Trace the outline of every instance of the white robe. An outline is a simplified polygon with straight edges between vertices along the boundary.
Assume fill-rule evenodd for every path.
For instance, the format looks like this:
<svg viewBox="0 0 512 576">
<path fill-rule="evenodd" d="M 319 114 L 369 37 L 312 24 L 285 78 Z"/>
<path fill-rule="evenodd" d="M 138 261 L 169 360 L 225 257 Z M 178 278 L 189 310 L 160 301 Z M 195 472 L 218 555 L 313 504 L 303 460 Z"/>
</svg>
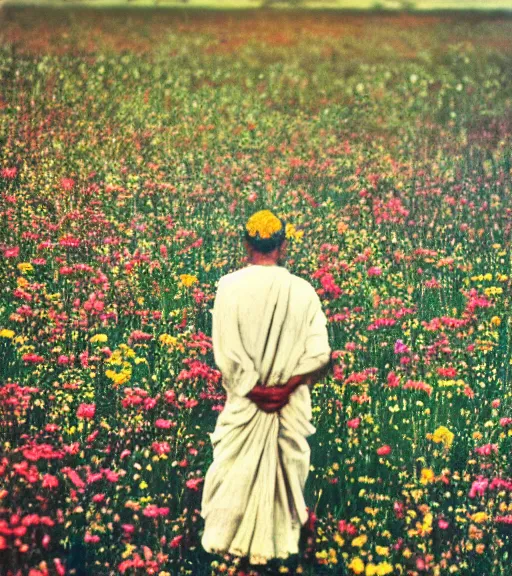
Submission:
<svg viewBox="0 0 512 576">
<path fill-rule="evenodd" d="M 329 361 L 331 350 L 328 342 L 327 321 L 319 298 L 311 284 L 280 266 L 250 265 L 222 277 L 219 282 L 212 314 L 212 337 L 215 362 L 222 374 L 222 384 L 228 394 L 225 406 L 218 418 L 214 432 L 210 436 L 213 448 L 213 461 L 205 476 L 201 515 L 205 521 L 202 545 L 206 552 L 248 556 L 252 564 L 266 564 L 270 558 L 285 558 L 298 552 L 301 526 L 306 523 L 308 516 L 303 493 L 310 466 L 310 448 L 306 438 L 317 431 L 311 422 L 312 415 L 309 387 L 302 384 L 292 393 L 286 406 L 277 413 L 266 413 L 246 396 L 259 381 L 269 386 L 284 383 L 294 375 L 309 373 L 323 366 Z"/>
</svg>

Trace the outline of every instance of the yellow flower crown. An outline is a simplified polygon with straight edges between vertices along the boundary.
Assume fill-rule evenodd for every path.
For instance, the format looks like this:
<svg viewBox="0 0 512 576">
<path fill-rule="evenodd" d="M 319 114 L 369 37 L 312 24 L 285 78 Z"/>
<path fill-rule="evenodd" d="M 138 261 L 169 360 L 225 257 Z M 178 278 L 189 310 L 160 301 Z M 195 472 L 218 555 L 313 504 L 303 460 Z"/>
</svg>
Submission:
<svg viewBox="0 0 512 576">
<path fill-rule="evenodd" d="M 256 237 L 258 233 L 260 238 L 269 238 L 274 234 L 282 229 L 282 221 L 269 210 L 262 210 L 253 214 L 248 220 L 246 224 L 246 229 L 250 237 Z"/>
</svg>

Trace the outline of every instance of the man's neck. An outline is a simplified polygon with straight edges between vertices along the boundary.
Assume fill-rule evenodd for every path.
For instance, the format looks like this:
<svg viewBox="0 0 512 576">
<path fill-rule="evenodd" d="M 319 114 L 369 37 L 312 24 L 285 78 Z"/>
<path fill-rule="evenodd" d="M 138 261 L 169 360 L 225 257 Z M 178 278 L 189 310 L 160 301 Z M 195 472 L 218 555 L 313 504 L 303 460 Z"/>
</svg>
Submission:
<svg viewBox="0 0 512 576">
<path fill-rule="evenodd" d="M 261 257 L 254 257 L 249 260 L 249 264 L 256 265 L 274 266 L 278 265 L 278 261 L 274 259 L 265 258 Z"/>
</svg>

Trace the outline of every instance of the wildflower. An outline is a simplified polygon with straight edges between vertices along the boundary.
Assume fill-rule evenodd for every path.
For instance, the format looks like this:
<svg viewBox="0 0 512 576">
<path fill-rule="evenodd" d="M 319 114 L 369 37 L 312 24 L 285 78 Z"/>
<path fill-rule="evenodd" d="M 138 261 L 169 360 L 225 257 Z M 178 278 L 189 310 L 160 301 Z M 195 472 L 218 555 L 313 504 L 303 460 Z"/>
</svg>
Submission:
<svg viewBox="0 0 512 576">
<path fill-rule="evenodd" d="M 2 338 L 11 339 L 14 337 L 15 333 L 13 330 L 6 329 L 2 329 L 1 331 L 0 329 L 0 337 Z"/>
<path fill-rule="evenodd" d="M 286 238 L 290 239 L 291 238 L 299 242 L 302 242 L 303 234 L 304 236 L 304 231 L 297 231 L 295 227 L 295 226 L 290 223 L 286 223 L 285 230 Z"/>
<path fill-rule="evenodd" d="M 92 419 L 94 416 L 96 408 L 95 404 L 89 404 L 81 403 L 77 411 L 77 418 L 82 419 Z"/>
<path fill-rule="evenodd" d="M 357 537 L 352 540 L 352 546 L 358 547 L 362 547 L 366 543 L 368 538 L 367 537 L 365 534 L 363 534 Z"/>
<path fill-rule="evenodd" d="M 476 523 L 483 523 L 487 521 L 488 520 L 488 516 L 486 512 L 478 512 L 471 515 L 471 520 Z"/>
<path fill-rule="evenodd" d="M 454 438 L 454 434 L 447 428 L 443 426 L 439 426 L 432 436 L 432 440 L 436 443 L 442 443 L 446 447 L 450 447 L 452 443 Z"/>
<path fill-rule="evenodd" d="M 198 491 L 199 487 L 199 484 L 203 482 L 204 478 L 196 478 L 194 479 L 189 479 L 186 483 L 186 487 L 192 490 L 197 491 Z"/>
<path fill-rule="evenodd" d="M 198 282 L 198 278 L 196 276 L 188 274 L 182 274 L 179 276 L 181 281 L 184 286 L 189 287 L 193 285 L 194 283 Z"/>
<path fill-rule="evenodd" d="M 15 167 L 10 167 L 12 168 L 3 168 L 0 172 L 0 174 L 3 178 L 8 179 L 14 179 L 18 171 L 19 170 Z"/>
<path fill-rule="evenodd" d="M 356 574 L 361 574 L 364 572 L 365 568 L 364 562 L 358 557 L 354 557 L 348 566 L 350 570 Z"/>
<path fill-rule="evenodd" d="M 24 262 L 23 263 L 19 263 L 17 266 L 18 269 L 22 274 L 28 272 L 33 271 L 34 268 L 33 268 L 32 264 Z"/>
<path fill-rule="evenodd" d="M 106 343 L 108 340 L 108 336 L 105 334 L 100 334 L 102 333 L 94 335 L 90 338 L 90 342 L 93 343 Z"/>
<path fill-rule="evenodd" d="M 428 468 L 423 468 L 421 471 L 421 480 L 420 480 L 422 484 L 426 484 L 430 483 L 434 481 L 435 475 L 432 469 Z"/>
</svg>

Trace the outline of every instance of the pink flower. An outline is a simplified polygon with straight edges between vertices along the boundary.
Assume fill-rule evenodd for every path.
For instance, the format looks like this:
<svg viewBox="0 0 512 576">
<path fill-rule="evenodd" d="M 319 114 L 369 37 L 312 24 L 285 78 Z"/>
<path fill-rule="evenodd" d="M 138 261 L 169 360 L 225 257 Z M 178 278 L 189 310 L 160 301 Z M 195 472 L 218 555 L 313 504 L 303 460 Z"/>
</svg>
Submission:
<svg viewBox="0 0 512 576">
<path fill-rule="evenodd" d="M 491 443 L 475 448 L 475 452 L 476 452 L 480 455 L 488 456 L 492 454 L 493 453 L 498 453 L 498 445 L 496 444 L 489 444 Z"/>
<path fill-rule="evenodd" d="M 186 487 L 195 491 L 198 491 L 199 484 L 203 482 L 204 478 L 197 478 L 195 479 L 189 479 L 186 483 Z"/>
<path fill-rule="evenodd" d="M 387 380 L 387 387 L 391 388 L 398 387 L 399 387 L 400 383 L 400 381 L 397 375 L 392 371 L 388 373 Z"/>
<path fill-rule="evenodd" d="M 382 272 L 381 268 L 377 267 L 370 267 L 367 272 L 368 276 L 378 276 L 382 274 Z"/>
<path fill-rule="evenodd" d="M 4 253 L 4 257 L 9 258 L 14 258 L 18 256 L 19 254 L 20 249 L 17 245 L 16 247 L 9 248 L 5 248 L 3 251 Z"/>
<path fill-rule="evenodd" d="M 144 508 L 143 513 L 144 515 L 151 518 L 155 518 L 159 516 L 164 516 L 168 515 L 169 511 L 169 507 L 158 507 L 153 504 L 151 504 Z"/>
<path fill-rule="evenodd" d="M 361 420 L 361 419 L 357 417 L 353 419 L 352 419 L 347 422 L 347 425 L 349 428 L 356 429 L 359 427 Z"/>
<path fill-rule="evenodd" d="M 477 495 L 484 496 L 486 490 L 489 484 L 489 480 L 481 477 L 479 479 L 473 482 L 471 488 L 469 492 L 469 498 L 475 498 Z"/>
<path fill-rule="evenodd" d="M 65 190 L 70 190 L 74 187 L 75 183 L 75 181 L 73 179 L 69 178 L 62 178 L 60 181 L 61 187 Z"/>
<path fill-rule="evenodd" d="M 45 474 L 43 477 L 42 483 L 42 487 L 45 488 L 56 488 L 59 486 L 59 482 L 57 477 L 50 474 Z"/>
<path fill-rule="evenodd" d="M 183 538 L 183 536 L 181 535 L 175 537 L 171 540 L 170 545 L 171 548 L 175 548 L 179 547 L 180 543 Z"/>
<path fill-rule="evenodd" d="M 403 503 L 396 501 L 395 501 L 393 505 L 393 510 L 397 518 L 402 518 L 404 515 L 404 507 Z"/>
<path fill-rule="evenodd" d="M 55 568 L 58 576 L 65 576 L 65 573 L 66 571 L 64 566 L 59 558 L 55 558 L 54 561 Z"/>
<path fill-rule="evenodd" d="M 388 445 L 383 445 L 377 449 L 377 453 L 379 456 L 383 456 L 387 455 L 391 453 L 391 447 Z"/>
<path fill-rule="evenodd" d="M 18 171 L 19 170 L 15 167 L 10 167 L 12 168 L 3 168 L 0 173 L 0 174 L 3 178 L 10 179 L 14 179 Z"/>
<path fill-rule="evenodd" d="M 153 442 L 152 444 L 152 448 L 156 453 L 160 455 L 169 453 L 171 449 L 171 448 L 168 442 Z"/>
<path fill-rule="evenodd" d="M 357 530 L 356 526 L 345 520 L 340 520 L 338 524 L 338 529 L 340 533 L 345 533 L 352 536 L 356 534 Z"/>
<path fill-rule="evenodd" d="M 91 535 L 91 534 L 87 532 L 84 538 L 84 541 L 87 543 L 96 543 L 100 542 L 100 537 L 97 535 Z"/>
<path fill-rule="evenodd" d="M 440 529 L 444 530 L 448 528 L 449 524 L 446 520 L 441 518 L 441 519 L 438 520 L 438 525 Z"/>
<path fill-rule="evenodd" d="M 155 427 L 161 429 L 168 429 L 172 427 L 176 426 L 176 423 L 169 420 L 163 419 L 160 418 L 155 421 Z"/>
<path fill-rule="evenodd" d="M 80 419 L 91 419 L 94 417 L 96 408 L 94 402 L 93 404 L 89 404 L 81 403 L 77 411 L 77 417 Z"/>
<path fill-rule="evenodd" d="M 395 343 L 394 352 L 396 354 L 408 353 L 410 351 L 408 347 L 403 342 L 401 339 L 397 339 Z"/>
<path fill-rule="evenodd" d="M 75 486 L 82 489 L 85 487 L 85 484 L 76 471 L 69 468 L 66 468 L 61 471 L 68 473 L 67 474 L 68 477 Z"/>
</svg>

